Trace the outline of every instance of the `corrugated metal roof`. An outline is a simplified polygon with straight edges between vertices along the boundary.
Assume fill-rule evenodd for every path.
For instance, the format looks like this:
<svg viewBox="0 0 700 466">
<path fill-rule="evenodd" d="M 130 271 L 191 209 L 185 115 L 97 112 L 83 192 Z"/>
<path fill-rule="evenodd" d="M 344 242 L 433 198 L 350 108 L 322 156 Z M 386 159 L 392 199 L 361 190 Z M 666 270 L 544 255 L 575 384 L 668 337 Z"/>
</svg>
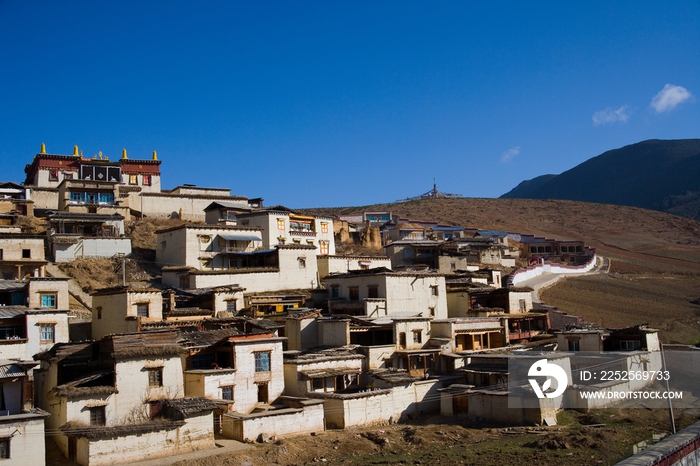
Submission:
<svg viewBox="0 0 700 466">
<path fill-rule="evenodd" d="M 229 241 L 262 241 L 261 235 L 257 235 L 249 233 L 229 233 L 225 234 L 218 234 L 223 239 Z"/>
<path fill-rule="evenodd" d="M 25 370 L 20 366 L 15 364 L 6 365 L 0 366 L 0 379 L 22 377 L 27 375 Z"/>
<path fill-rule="evenodd" d="M 27 282 L 24 282 L 16 280 L 0 280 L 0 291 L 10 292 L 20 290 L 27 286 Z"/>
<path fill-rule="evenodd" d="M 24 306 L 0 306 L 0 319 L 9 319 L 24 315 L 28 312 L 28 308 Z"/>
</svg>

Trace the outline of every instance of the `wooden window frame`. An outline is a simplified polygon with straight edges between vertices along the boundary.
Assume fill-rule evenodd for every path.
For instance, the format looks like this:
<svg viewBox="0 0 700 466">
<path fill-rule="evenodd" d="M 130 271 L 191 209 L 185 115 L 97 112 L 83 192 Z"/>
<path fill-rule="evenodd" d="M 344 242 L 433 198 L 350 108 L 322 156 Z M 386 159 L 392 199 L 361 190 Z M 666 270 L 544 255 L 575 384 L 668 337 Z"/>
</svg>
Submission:
<svg viewBox="0 0 700 466">
<path fill-rule="evenodd" d="M 106 410 L 105 406 L 99 406 L 95 407 L 89 407 L 90 415 L 90 425 L 95 426 L 106 426 Z"/>
<path fill-rule="evenodd" d="M 55 342 L 55 330 L 56 324 L 49 324 L 43 323 L 45 324 L 39 323 L 40 344 L 53 343 Z M 50 328 L 50 338 L 45 338 L 45 335 L 48 336 L 49 333 L 45 334 L 45 328 L 48 331 Z"/>
<path fill-rule="evenodd" d="M 159 388 L 163 386 L 163 368 L 148 368 L 148 384 L 149 388 Z"/>
</svg>

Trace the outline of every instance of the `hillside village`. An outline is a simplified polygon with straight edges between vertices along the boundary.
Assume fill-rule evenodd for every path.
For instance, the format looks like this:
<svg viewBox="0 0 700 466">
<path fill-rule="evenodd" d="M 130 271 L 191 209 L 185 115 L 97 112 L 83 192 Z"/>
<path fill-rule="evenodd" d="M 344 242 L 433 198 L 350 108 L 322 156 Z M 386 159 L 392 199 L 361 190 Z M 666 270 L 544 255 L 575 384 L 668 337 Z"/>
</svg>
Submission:
<svg viewBox="0 0 700 466">
<path fill-rule="evenodd" d="M 508 370 L 513 357 L 532 363 L 547 355 L 566 371 L 570 385 L 565 396 L 575 398 L 580 391 L 600 388 L 596 381 L 573 383 L 573 374 L 600 363 L 601 359 L 578 352 L 606 352 L 617 369 L 661 369 L 659 331 L 643 324 L 619 329 L 602 328 L 538 301 L 536 289 L 561 275 L 603 273 L 610 264 L 583 241 L 560 240 L 519 232 L 484 229 L 401 217 L 389 211 L 367 211 L 335 216 L 299 212 L 280 206 L 265 207 L 263 199 L 232 195 L 230 189 L 183 185 L 167 191 L 161 187 L 161 161 L 155 152 L 147 158 L 134 158 L 124 150 L 117 160 L 102 155 L 86 158 L 76 145 L 71 155 L 50 154 L 44 145 L 27 165 L 24 183 L 0 182 L 0 389 L 0 456 L 17 464 L 45 464 L 45 437 L 67 458 L 82 465 L 116 464 L 215 448 L 215 438 L 223 437 L 243 442 L 268 442 L 280 438 L 367 425 L 401 422 L 435 412 L 509 425 L 555 425 L 565 397 L 532 400 L 532 388 Z M 85 292 L 58 267 L 85 258 L 130 258 L 137 253 L 128 234 L 136 223 L 159 220 L 149 259 L 155 276 Z M 623 380 L 615 388 L 635 390 L 643 386 Z M 591 400 L 581 411 L 604 406 L 605 400 Z"/>
</svg>

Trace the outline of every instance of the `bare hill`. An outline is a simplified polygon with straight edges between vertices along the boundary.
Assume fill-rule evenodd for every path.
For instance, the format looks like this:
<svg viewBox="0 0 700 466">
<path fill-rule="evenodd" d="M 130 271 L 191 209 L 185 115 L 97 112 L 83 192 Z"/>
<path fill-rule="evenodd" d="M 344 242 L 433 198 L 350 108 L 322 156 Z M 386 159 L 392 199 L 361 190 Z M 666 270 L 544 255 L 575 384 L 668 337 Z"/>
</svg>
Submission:
<svg viewBox="0 0 700 466">
<path fill-rule="evenodd" d="M 501 197 L 506 198 L 563 199 L 633 206 L 665 211 L 700 220 L 700 139 L 682 139 L 678 140 L 648 140 L 609 151 L 590 159 L 559 175 L 545 175 L 521 183 L 515 188 Z"/>
</svg>

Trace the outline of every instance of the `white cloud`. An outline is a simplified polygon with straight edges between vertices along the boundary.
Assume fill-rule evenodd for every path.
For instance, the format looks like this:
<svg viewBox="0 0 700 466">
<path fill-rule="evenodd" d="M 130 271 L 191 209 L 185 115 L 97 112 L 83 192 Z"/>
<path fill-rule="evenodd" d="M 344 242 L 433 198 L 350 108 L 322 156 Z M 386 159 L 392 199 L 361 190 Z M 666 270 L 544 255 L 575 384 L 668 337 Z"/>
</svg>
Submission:
<svg viewBox="0 0 700 466">
<path fill-rule="evenodd" d="M 520 153 L 520 148 L 521 147 L 518 146 L 511 148 L 504 152 L 501 156 L 501 162 L 505 163 L 510 161 L 511 160 Z"/>
<path fill-rule="evenodd" d="M 672 110 L 681 103 L 691 98 L 691 93 L 683 87 L 670 84 L 666 84 L 662 90 L 651 99 L 651 107 L 658 113 L 666 112 Z"/>
<path fill-rule="evenodd" d="M 617 122 L 627 122 L 630 116 L 630 108 L 628 105 L 624 105 L 617 109 L 610 107 L 594 113 L 592 117 L 594 126 L 595 126 Z"/>
</svg>

